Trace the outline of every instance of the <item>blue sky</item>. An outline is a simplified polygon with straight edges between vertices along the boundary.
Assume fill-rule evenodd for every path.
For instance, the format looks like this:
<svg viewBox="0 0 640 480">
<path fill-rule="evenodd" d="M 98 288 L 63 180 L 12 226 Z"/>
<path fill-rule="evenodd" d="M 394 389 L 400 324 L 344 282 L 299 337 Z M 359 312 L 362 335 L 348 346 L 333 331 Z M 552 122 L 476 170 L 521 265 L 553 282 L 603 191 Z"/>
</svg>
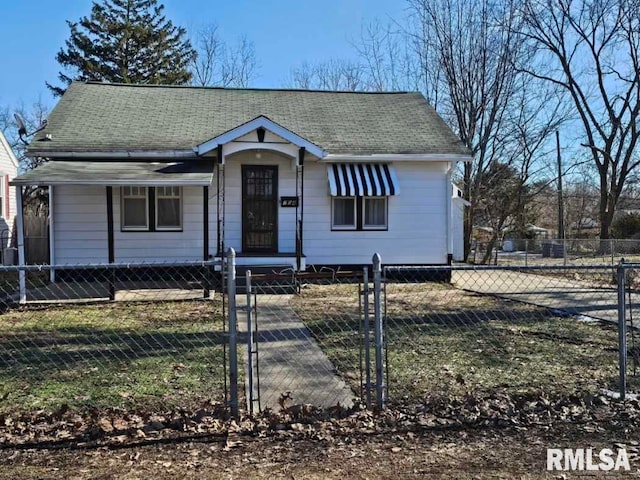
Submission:
<svg viewBox="0 0 640 480">
<path fill-rule="evenodd" d="M 246 35 L 254 44 L 260 68 L 255 83 L 259 87 L 271 87 L 282 86 L 288 77 L 291 68 L 305 61 L 314 62 L 336 57 L 344 58 L 354 56 L 349 40 L 357 36 L 363 21 L 401 16 L 407 4 L 402 0 L 325 0 L 321 2 L 304 0 L 238 0 L 234 1 L 192 0 L 164 0 L 166 16 L 177 24 L 193 30 L 210 23 L 216 23 L 223 39 L 232 42 L 241 35 Z M 45 80 L 56 84 L 59 67 L 54 57 L 68 37 L 69 30 L 64 20 L 76 20 L 90 13 L 92 1 L 86 0 L 0 0 L 0 43 L 3 47 L 0 62 L 0 105 L 17 106 L 21 101 L 28 105 L 40 98 L 50 106 L 55 102 L 45 86 Z"/>
</svg>

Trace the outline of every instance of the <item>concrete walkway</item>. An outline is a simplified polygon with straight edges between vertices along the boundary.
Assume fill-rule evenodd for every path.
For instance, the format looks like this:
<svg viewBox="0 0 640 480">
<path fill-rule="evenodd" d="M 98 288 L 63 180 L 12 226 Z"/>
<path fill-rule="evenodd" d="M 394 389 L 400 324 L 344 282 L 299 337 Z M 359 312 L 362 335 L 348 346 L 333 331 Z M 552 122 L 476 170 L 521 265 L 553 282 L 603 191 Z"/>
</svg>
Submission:
<svg viewBox="0 0 640 480">
<path fill-rule="evenodd" d="M 597 319 L 617 322 L 617 287 L 613 285 L 609 286 L 600 285 L 581 279 L 586 275 L 580 272 L 576 272 L 577 278 L 573 280 L 555 276 L 550 271 L 547 275 L 525 273 L 505 270 L 479 270 L 453 271 L 452 282 L 458 288 L 484 294 L 490 294 L 509 299 L 564 311 L 571 314 L 580 315 Z M 633 309 L 640 309 L 640 295 L 632 294 Z"/>
<path fill-rule="evenodd" d="M 258 295 L 257 316 L 258 328 L 257 332 L 261 407 L 280 411 L 280 398 L 290 392 L 291 400 L 286 400 L 286 405 L 310 404 L 317 407 L 330 407 L 339 404 L 346 407 L 352 406 L 355 395 L 338 374 L 333 365 L 312 337 L 311 333 L 289 305 L 292 295 L 267 295 Z M 247 331 L 246 314 L 240 310 L 238 317 L 239 328 L 242 333 Z M 246 306 L 246 295 L 237 295 L 237 305 Z M 241 347 L 246 365 L 247 349 L 246 344 Z M 257 403 L 253 406 L 257 409 Z"/>
</svg>

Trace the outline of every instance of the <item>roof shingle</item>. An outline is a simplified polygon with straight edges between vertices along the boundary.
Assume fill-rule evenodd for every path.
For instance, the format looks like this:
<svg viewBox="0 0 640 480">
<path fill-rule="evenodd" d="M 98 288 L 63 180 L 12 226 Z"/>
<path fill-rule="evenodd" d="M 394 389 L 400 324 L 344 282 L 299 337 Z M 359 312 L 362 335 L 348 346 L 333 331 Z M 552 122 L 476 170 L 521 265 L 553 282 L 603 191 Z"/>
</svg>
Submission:
<svg viewBox="0 0 640 480">
<path fill-rule="evenodd" d="M 188 150 L 242 124 L 262 115 L 316 144 L 330 154 L 359 155 L 382 154 L 470 154 L 466 148 L 420 93 L 366 93 L 293 90 L 230 89 L 220 88 L 110 84 L 74 82 L 50 114 L 47 127 L 36 136 L 29 149 L 33 152 L 96 152 L 150 150 Z"/>
</svg>

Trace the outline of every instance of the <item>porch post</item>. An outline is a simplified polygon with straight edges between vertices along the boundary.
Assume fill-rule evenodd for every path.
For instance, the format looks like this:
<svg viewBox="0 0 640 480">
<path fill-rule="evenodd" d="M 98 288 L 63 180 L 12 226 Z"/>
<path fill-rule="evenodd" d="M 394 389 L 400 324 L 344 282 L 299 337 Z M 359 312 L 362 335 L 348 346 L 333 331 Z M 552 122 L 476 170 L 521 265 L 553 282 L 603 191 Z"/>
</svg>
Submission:
<svg viewBox="0 0 640 480">
<path fill-rule="evenodd" d="M 204 186 L 203 189 L 203 260 L 208 262 L 209 258 L 209 208 L 208 204 L 209 190 L 209 186 Z"/>
<path fill-rule="evenodd" d="M 208 186 L 203 186 L 203 261 L 207 262 L 209 259 L 209 210 L 208 206 L 209 188 Z M 206 300 L 210 295 L 210 275 L 209 266 L 204 266 L 204 289 L 203 295 Z"/>
<path fill-rule="evenodd" d="M 113 264 L 115 259 L 114 244 L 114 224 L 113 201 L 113 186 L 106 186 L 107 219 L 108 253 L 108 263 Z M 115 300 L 115 279 L 114 281 L 115 271 L 111 270 L 108 273 L 108 278 L 109 300 Z"/>
<path fill-rule="evenodd" d="M 55 253 L 55 239 L 54 210 L 55 209 L 54 202 L 54 185 L 49 185 L 48 197 L 49 203 L 49 263 L 51 267 L 50 272 L 50 282 L 53 283 L 55 282 L 55 270 L 52 266 L 56 264 Z"/>
<path fill-rule="evenodd" d="M 304 208 L 304 160 L 306 151 L 305 147 L 300 147 L 298 154 L 298 163 L 300 171 L 300 198 L 297 200 L 300 205 L 300 214 L 299 223 L 296 227 L 298 232 L 299 242 L 296 253 L 297 269 L 299 272 L 301 269 L 301 258 L 303 254 L 303 230 Z M 297 178 L 296 180 L 296 188 L 297 186 Z"/>
<path fill-rule="evenodd" d="M 18 258 L 18 263 L 20 267 L 25 267 L 25 254 L 24 231 L 24 218 L 23 191 L 21 185 L 16 185 L 16 192 L 17 215 L 16 220 L 17 236 Z M 26 270 L 22 269 L 19 272 L 19 304 L 26 304 Z"/>
<path fill-rule="evenodd" d="M 221 196 L 220 198 L 221 190 L 221 183 L 220 174 L 222 169 L 223 161 L 223 156 L 222 145 L 218 145 L 217 150 L 216 181 L 217 179 L 217 190 L 216 194 L 217 212 L 216 222 L 217 222 L 216 228 L 217 234 L 216 240 L 217 244 L 216 252 L 216 256 L 222 258 L 223 254 L 221 234 Z"/>
</svg>

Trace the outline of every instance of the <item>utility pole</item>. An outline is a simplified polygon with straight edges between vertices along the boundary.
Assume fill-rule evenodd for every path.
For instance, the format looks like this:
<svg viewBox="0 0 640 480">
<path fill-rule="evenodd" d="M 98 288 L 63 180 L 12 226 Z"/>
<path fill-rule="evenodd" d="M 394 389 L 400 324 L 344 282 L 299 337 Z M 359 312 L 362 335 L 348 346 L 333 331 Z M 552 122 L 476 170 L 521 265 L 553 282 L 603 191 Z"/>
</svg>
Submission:
<svg viewBox="0 0 640 480">
<path fill-rule="evenodd" d="M 559 131 L 556 130 L 557 161 L 558 175 L 558 239 L 565 239 L 564 216 L 563 194 L 562 173 L 562 164 L 561 157 L 560 142 Z"/>
</svg>

